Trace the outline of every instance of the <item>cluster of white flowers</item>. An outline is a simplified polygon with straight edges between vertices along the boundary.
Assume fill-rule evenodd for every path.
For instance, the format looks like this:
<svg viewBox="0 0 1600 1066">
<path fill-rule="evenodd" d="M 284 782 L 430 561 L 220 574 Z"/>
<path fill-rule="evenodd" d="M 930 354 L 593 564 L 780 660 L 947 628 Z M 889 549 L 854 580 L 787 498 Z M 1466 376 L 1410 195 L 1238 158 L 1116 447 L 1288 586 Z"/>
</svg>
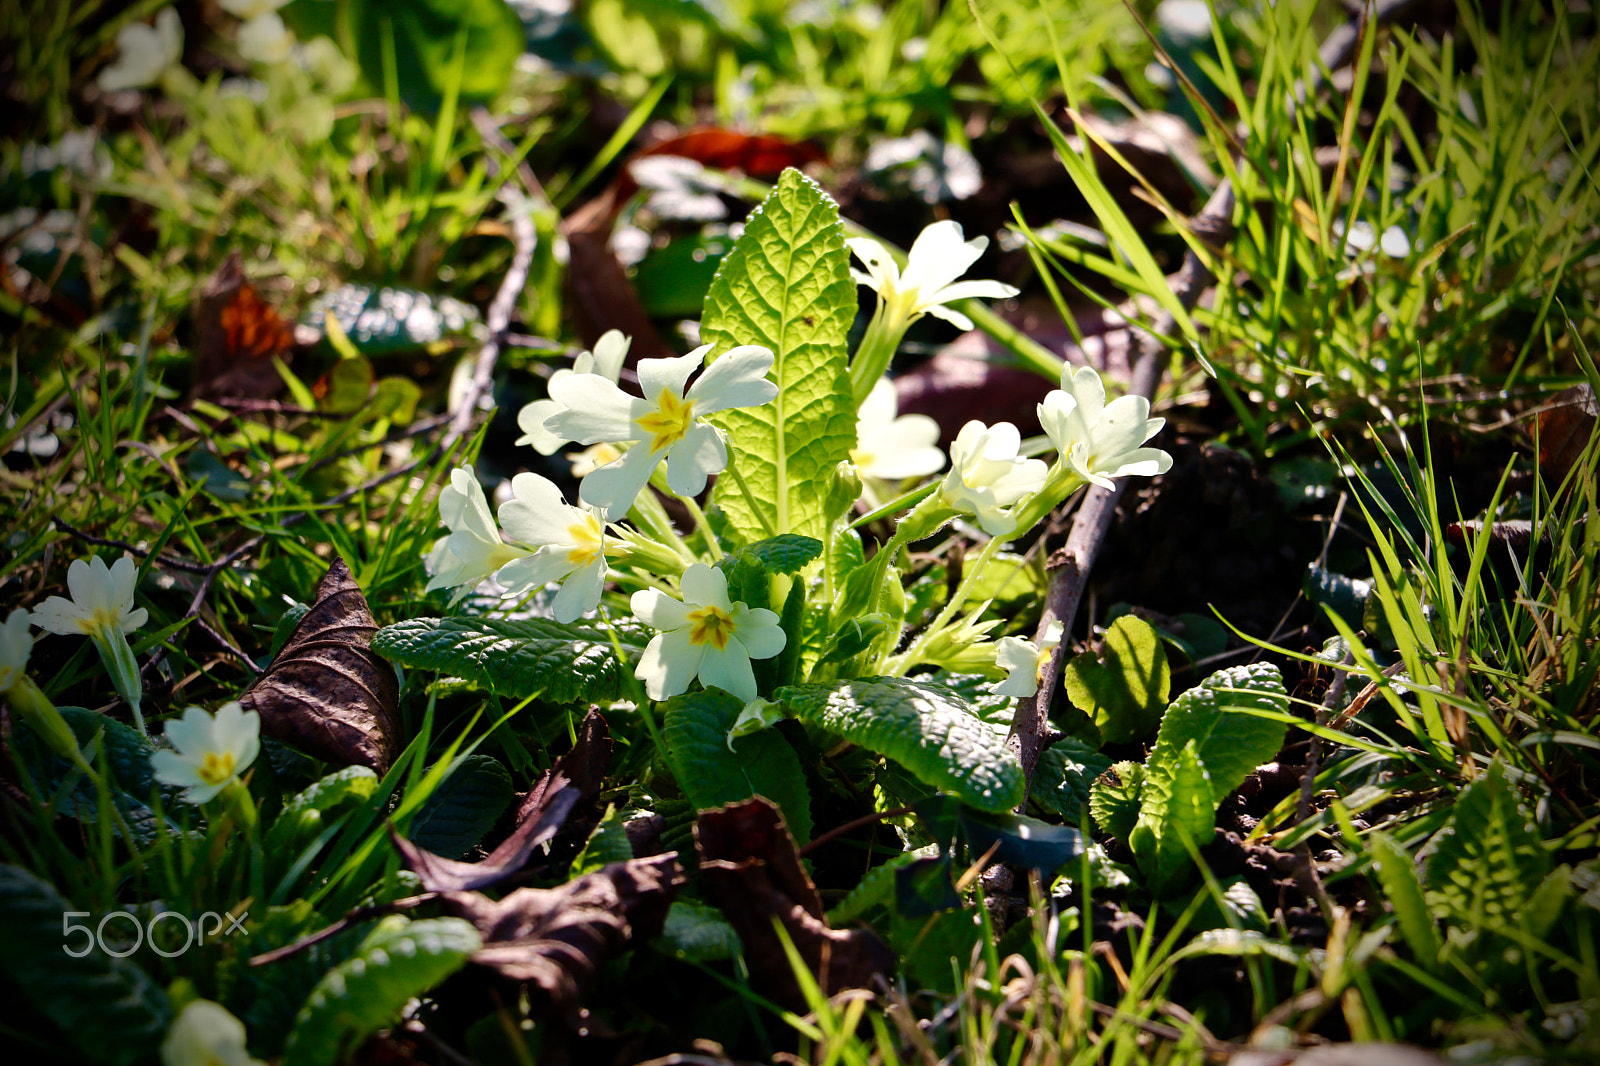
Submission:
<svg viewBox="0 0 1600 1066">
<path fill-rule="evenodd" d="M 272 65 L 288 61 L 294 53 L 295 39 L 277 12 L 289 0 L 219 0 L 223 9 L 243 22 L 239 29 L 236 44 L 241 57 L 251 62 Z"/>
</svg>

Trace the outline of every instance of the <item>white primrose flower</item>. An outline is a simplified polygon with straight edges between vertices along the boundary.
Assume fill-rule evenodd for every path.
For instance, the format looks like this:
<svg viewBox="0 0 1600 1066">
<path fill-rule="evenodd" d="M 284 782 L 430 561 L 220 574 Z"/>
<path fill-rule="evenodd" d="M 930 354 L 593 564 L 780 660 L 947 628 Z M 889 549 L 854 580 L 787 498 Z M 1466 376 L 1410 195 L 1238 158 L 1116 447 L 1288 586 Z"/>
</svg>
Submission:
<svg viewBox="0 0 1600 1066">
<path fill-rule="evenodd" d="M 162 1066 L 265 1066 L 261 1061 L 250 1056 L 246 1044 L 246 1030 L 243 1023 L 222 1006 L 209 1000 L 193 1000 L 187 1004 L 170 1026 L 161 1048 Z"/>
<path fill-rule="evenodd" d="M 328 36 L 319 36 L 296 47 L 294 57 L 297 63 L 304 69 L 331 94 L 340 95 L 347 91 L 355 84 L 357 72 L 354 66 L 343 54 L 336 44 Z"/>
<path fill-rule="evenodd" d="M 1008 677 L 993 688 L 994 694 L 1004 696 L 1030 697 L 1036 694 L 1044 666 L 1060 641 L 1063 629 L 1062 623 L 1054 620 L 1047 628 L 1044 644 L 1039 645 L 1020 637 L 1005 637 L 999 641 L 995 657 L 997 666 L 1008 671 Z"/>
<path fill-rule="evenodd" d="M 774 657 L 785 647 L 786 637 L 775 612 L 729 601 L 725 573 L 701 562 L 687 567 L 680 581 L 681 601 L 653 588 L 635 592 L 630 603 L 638 619 L 661 631 L 650 640 L 634 675 L 645 682 L 650 699 L 661 700 L 683 693 L 697 676 L 705 687 L 719 687 L 748 704 L 758 696 L 750 660 Z"/>
<path fill-rule="evenodd" d="M 1140 446 L 1163 428 L 1165 419 L 1149 417 L 1150 402 L 1142 396 L 1124 395 L 1106 404 L 1104 383 L 1093 367 L 1067 367 L 1062 370 L 1061 389 L 1050 392 L 1038 408 L 1041 425 L 1060 455 L 1059 462 L 1084 479 L 1105 488 L 1112 488 L 1112 478 L 1123 476 L 1155 476 L 1171 468 L 1171 456 L 1163 450 Z"/>
<path fill-rule="evenodd" d="M 935 473 L 944 466 L 945 456 L 937 446 L 939 426 L 931 417 L 914 414 L 897 417 L 897 399 L 893 384 L 887 378 L 880 378 L 860 408 L 856 426 L 857 444 L 849 455 L 862 475 L 893 481 Z"/>
<path fill-rule="evenodd" d="M 260 751 L 260 719 L 257 712 L 245 712 L 237 701 L 223 704 L 214 717 L 199 707 L 189 706 L 180 719 L 169 720 L 164 728 L 166 737 L 176 750 L 159 750 L 150 755 L 155 778 L 162 783 L 187 788 L 183 798 L 190 803 L 201 804 L 213 798 L 250 766 Z"/>
<path fill-rule="evenodd" d="M 93 638 L 105 635 L 121 636 L 132 633 L 145 624 L 149 614 L 144 608 L 134 608 L 136 566 L 132 557 L 124 556 L 109 567 L 100 557 L 73 560 L 68 569 L 67 582 L 71 600 L 52 595 L 32 611 L 32 623 L 52 633 L 67 635 L 80 634 Z"/>
<path fill-rule="evenodd" d="M 964 425 L 950 449 L 951 469 L 940 484 L 939 496 L 946 507 L 975 516 L 983 530 L 993 536 L 1005 536 L 1015 531 L 1016 519 L 1005 508 L 1044 486 L 1049 468 L 1040 460 L 1019 457 L 1020 433 L 1012 423 L 1002 422 L 990 427 L 975 419 Z"/>
<path fill-rule="evenodd" d="M 727 468 L 727 449 L 719 431 L 702 419 L 704 415 L 731 408 L 765 405 L 777 396 L 777 386 L 766 378 L 775 358 L 770 349 L 752 345 L 736 346 L 719 357 L 685 390 L 689 376 L 702 365 L 713 345 L 704 345 L 681 357 L 642 360 L 636 365 L 643 398 L 631 397 L 600 374 L 573 374 L 551 382 L 551 395 L 564 409 L 545 420 L 548 431 L 586 445 L 607 442 L 632 442 L 621 458 L 592 470 L 580 484 L 580 498 L 605 512 L 606 520 L 616 520 L 625 514 L 658 465 L 665 458 L 667 483 L 673 492 L 691 498 L 704 490 L 708 477 Z"/>
<path fill-rule="evenodd" d="M 525 472 L 514 476 L 511 486 L 514 498 L 501 505 L 498 518 L 509 536 L 524 544 L 539 547 L 533 555 L 513 561 L 500 570 L 499 579 L 508 586 L 526 588 L 561 581 L 561 586 L 551 606 L 557 622 L 567 623 L 596 608 L 600 602 L 607 569 L 604 547 L 603 523 L 594 508 L 568 506 L 556 485 L 540 475 Z"/>
<path fill-rule="evenodd" d="M 223 10 L 241 20 L 248 21 L 275 12 L 286 5 L 290 0 L 218 0 Z"/>
<path fill-rule="evenodd" d="M 23 677 L 33 644 L 33 639 L 30 630 L 30 616 L 27 610 L 19 608 L 12 610 L 0 628 L 0 696 L 8 693 L 14 684 Z"/>
<path fill-rule="evenodd" d="M 116 39 L 120 51 L 117 59 L 98 74 L 97 83 L 101 90 L 108 93 L 133 88 L 142 88 L 154 85 L 168 69 L 180 63 L 183 45 L 183 31 L 177 12 L 171 8 L 165 8 L 157 14 L 153 27 L 137 21 L 119 29 Z"/>
<path fill-rule="evenodd" d="M 965 298 L 1008 298 L 1018 293 L 1015 287 L 993 280 L 956 281 L 981 256 L 989 242 L 982 236 L 966 241 L 960 224 L 946 219 L 926 227 L 911 246 L 903 274 L 882 244 L 869 238 L 852 238 L 845 243 L 866 267 L 866 272 L 851 270 L 857 282 L 878 292 L 890 329 L 902 329 L 926 313 L 943 319 L 963 330 L 972 330 L 973 324 L 967 316 L 944 305 Z"/>
<path fill-rule="evenodd" d="M 597 374 L 615 384 L 619 381 L 621 371 L 631 344 L 631 339 L 618 330 L 609 330 L 600 337 L 592 351 L 583 351 L 574 360 L 572 368 L 560 368 L 551 375 L 551 383 L 574 374 Z M 524 434 L 514 443 L 530 445 L 542 455 L 551 455 L 569 441 L 545 428 L 546 419 L 564 410 L 564 406 L 553 398 L 529 402 L 518 414 L 518 423 Z"/>
<path fill-rule="evenodd" d="M 268 12 L 252 17 L 240 27 L 236 42 L 240 55 L 248 61 L 268 65 L 277 65 L 288 61 L 293 54 L 295 39 L 279 15 L 274 12 Z"/>
<path fill-rule="evenodd" d="M 427 571 L 433 575 L 425 590 L 456 587 L 471 588 L 482 582 L 512 561 L 526 557 L 530 552 L 505 543 L 498 530 L 481 486 L 470 468 L 462 467 L 452 471 L 450 484 L 441 491 L 438 501 L 441 522 L 452 532 L 436 542 L 426 562 Z"/>
</svg>

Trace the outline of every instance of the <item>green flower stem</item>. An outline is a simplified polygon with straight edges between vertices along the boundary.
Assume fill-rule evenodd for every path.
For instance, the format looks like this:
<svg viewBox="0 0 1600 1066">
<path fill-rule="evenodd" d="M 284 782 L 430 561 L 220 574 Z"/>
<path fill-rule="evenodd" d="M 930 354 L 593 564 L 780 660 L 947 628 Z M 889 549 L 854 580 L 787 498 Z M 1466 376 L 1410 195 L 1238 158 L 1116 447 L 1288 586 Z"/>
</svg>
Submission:
<svg viewBox="0 0 1600 1066">
<path fill-rule="evenodd" d="M 129 705 L 132 711 L 135 726 L 141 734 L 147 733 L 146 725 L 141 711 L 142 685 L 138 664 L 125 635 L 119 630 L 100 629 L 90 634 L 116 691 Z"/>
<path fill-rule="evenodd" d="M 929 492 L 914 509 L 901 520 L 890 540 L 882 547 L 869 564 L 875 568 L 872 584 L 872 592 L 865 614 L 877 613 L 886 568 L 900 549 L 911 543 L 929 536 L 957 512 L 945 506 L 938 495 Z"/>
<path fill-rule="evenodd" d="M 252 797 L 244 783 L 236 778 L 225 786 L 214 800 L 233 818 L 234 824 L 253 836 L 258 822 L 257 810 Z"/>
<path fill-rule="evenodd" d="M 935 492 L 941 484 L 940 479 L 936 478 L 927 484 L 897 497 L 881 505 L 864 515 L 850 522 L 847 528 L 852 530 L 899 512 L 920 503 Z"/>
<path fill-rule="evenodd" d="M 730 463 L 725 472 L 730 475 L 760 524 L 764 533 L 767 538 L 776 537 L 777 533 L 774 529 L 762 506 L 756 501 L 750 489 L 734 463 Z"/>
<path fill-rule="evenodd" d="M 12 708 L 41 738 L 52 751 L 73 763 L 94 781 L 99 777 L 83 756 L 74 735 L 50 700 L 27 675 L 17 677 L 5 695 Z"/>
<path fill-rule="evenodd" d="M 692 497 L 680 496 L 678 498 L 684 503 L 705 543 L 708 556 L 713 556 L 719 553 L 719 542 L 704 512 Z"/>
<path fill-rule="evenodd" d="M 995 536 L 991 538 L 981 551 L 977 559 L 966 571 L 959 586 L 936 618 L 905 652 L 890 659 L 884 671 L 891 676 L 901 676 L 920 661 L 920 657 L 927 647 L 956 615 L 965 604 L 976 582 L 1004 544 L 1012 538 Z"/>
<path fill-rule="evenodd" d="M 1048 480 L 1041 490 L 1018 506 L 1014 512 L 1018 534 L 1026 532 L 1042 521 L 1063 502 L 1087 482 L 1059 459 L 1051 468 Z"/>
<path fill-rule="evenodd" d="M 887 369 L 910 323 L 896 315 L 890 315 L 881 297 L 849 368 L 853 403 L 857 410 Z"/>
<path fill-rule="evenodd" d="M 662 545 L 674 551 L 688 563 L 699 562 L 698 557 L 691 551 L 673 526 L 670 518 L 660 500 L 651 492 L 643 490 L 635 500 L 631 513 L 640 527 L 650 534 L 652 538 Z"/>
</svg>

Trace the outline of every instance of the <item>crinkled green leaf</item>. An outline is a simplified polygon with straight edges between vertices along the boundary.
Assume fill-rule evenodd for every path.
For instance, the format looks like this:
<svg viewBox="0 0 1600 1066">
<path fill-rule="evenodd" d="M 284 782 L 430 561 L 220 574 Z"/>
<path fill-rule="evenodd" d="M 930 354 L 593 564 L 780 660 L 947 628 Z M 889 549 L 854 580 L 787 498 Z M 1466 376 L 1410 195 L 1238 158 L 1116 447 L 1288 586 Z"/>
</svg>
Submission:
<svg viewBox="0 0 1600 1066">
<path fill-rule="evenodd" d="M 896 761 L 922 781 L 982 811 L 1005 812 L 1022 802 L 1024 785 L 1021 767 L 1016 757 L 968 704 L 947 687 L 888 677 L 879 677 L 791 686 L 779 689 L 773 697 L 789 704 L 797 716 Z"/>
<path fill-rule="evenodd" d="M 729 745 L 728 735 L 743 706 L 739 699 L 719 690 L 705 690 L 673 698 L 666 705 L 662 731 L 668 763 L 685 795 L 697 809 L 715 808 L 760 794 L 778 805 L 795 840 L 803 842 L 811 838 L 810 798 L 804 772 L 793 749 L 777 730 L 765 730 L 738 738 Z"/>
<path fill-rule="evenodd" d="M 412 843 L 439 856 L 457 860 L 464 859 L 492 828 L 511 801 L 514 791 L 510 775 L 498 760 L 490 756 L 474 754 L 465 757 L 426 799 L 413 817 L 408 835 Z"/>
<path fill-rule="evenodd" d="M 1157 632 L 1147 623 L 1133 615 L 1125 615 L 1115 620 L 1106 634 L 1100 654 L 1084 651 L 1067 662 L 1062 676 L 1071 703 L 1091 717 L 1105 742 L 1133 741 L 1146 735 L 1158 722 L 1170 688 L 1170 669 Z"/>
<path fill-rule="evenodd" d="M 1440 941 L 1434 918 L 1427 905 L 1420 880 L 1410 854 L 1389 836 L 1375 831 L 1366 837 L 1385 898 L 1394 911 L 1401 934 L 1418 962 L 1430 970 L 1436 965 L 1440 948 Z"/>
<path fill-rule="evenodd" d="M 1090 789 L 1090 804 L 1091 814 L 1098 828 L 1120 840 L 1127 841 L 1138 819 L 1145 774 L 1145 765 L 1129 761 L 1124 761 L 1112 765 L 1094 780 Z"/>
<path fill-rule="evenodd" d="M 713 962 L 733 958 L 741 949 L 738 934 L 717 908 L 692 900 L 678 899 L 669 908 L 662 931 L 652 942 L 652 946 L 669 955 L 695 962 Z"/>
<path fill-rule="evenodd" d="M 777 399 L 760 407 L 728 410 L 712 417 L 728 434 L 731 469 L 741 475 L 773 531 L 822 538 L 828 534 L 826 503 L 834 469 L 855 444 L 855 412 L 848 383 L 847 335 L 856 313 L 857 297 L 836 203 L 818 186 L 795 169 L 785 170 L 768 198 L 747 218 L 745 230 L 719 268 L 708 293 L 700 335 L 719 354 L 737 345 L 756 344 L 771 348 L 776 358 L 770 378 L 780 387 Z M 736 532 L 748 540 L 762 537 L 765 528 L 732 475 L 719 478 L 713 495 Z"/>
<path fill-rule="evenodd" d="M 1456 800 L 1450 824 L 1433 840 L 1426 868 L 1427 896 L 1468 929 L 1518 925 L 1520 915 L 1552 870 L 1551 858 L 1511 785 L 1505 779 L 1503 765 L 1496 761 L 1489 772 L 1460 792 Z"/>
<path fill-rule="evenodd" d="M 482 944 L 472 924 L 460 918 L 440 918 L 412 921 L 396 914 L 378 923 L 353 956 L 326 973 L 310 994 L 299 1013 L 284 1049 L 283 1066 L 333 1066 L 371 1033 L 394 1022 L 409 1001 L 428 991 L 462 966 Z"/>
<path fill-rule="evenodd" d="M 1166 779 L 1172 772 L 1176 755 L 1192 741 L 1214 789 L 1213 809 L 1259 765 L 1272 759 L 1283 745 L 1286 724 L 1248 713 L 1253 710 L 1283 713 L 1287 708 L 1287 697 L 1278 668 L 1266 662 L 1220 670 L 1174 700 L 1163 715 L 1157 740 L 1146 762 L 1151 783 Z"/>
<path fill-rule="evenodd" d="M 578 623 L 564 625 L 545 619 L 510 620 L 463 617 L 410 619 L 381 629 L 373 636 L 372 650 L 404 667 L 457 675 L 493 692 L 518 698 L 539 697 L 555 703 L 610 700 L 622 695 L 631 665 L 642 653 L 648 637 L 634 630 L 617 630 L 626 662 L 616 656 L 609 634 L 602 628 Z"/>
<path fill-rule="evenodd" d="M 814 538 L 790 534 L 784 534 L 735 549 L 716 563 L 727 577 L 730 599 L 754 607 L 771 608 L 767 577 L 774 574 L 794 574 L 821 555 L 822 543 Z"/>
<path fill-rule="evenodd" d="M 1043 752 L 1036 767 L 1031 794 L 1042 806 L 1071 822 L 1078 818 L 1083 805 L 1090 802 L 1092 783 L 1112 765 L 1112 761 L 1078 738 L 1065 736 Z"/>
<path fill-rule="evenodd" d="M 1158 780 L 1149 772 L 1142 788 L 1140 815 L 1128 839 L 1151 893 L 1160 895 L 1177 882 L 1190 863 L 1188 844 L 1197 848 L 1210 841 L 1214 823 L 1215 806 L 1212 788 L 1206 768 L 1199 756 L 1197 742 L 1191 739 L 1171 762 L 1170 775 Z"/>
<path fill-rule="evenodd" d="M 108 955 L 96 941 L 81 958 L 64 955 L 64 946 L 76 953 L 94 939 L 94 929 L 102 915 L 87 915 L 71 920 L 88 931 L 69 935 L 63 932 L 64 915 L 77 909 L 49 883 L 19 866 L 0 865 L 0 941 L 6 948 L 0 955 L 0 969 L 33 1009 L 56 1023 L 84 1062 L 119 1064 L 152 1061 L 173 1013 L 167 994 L 131 959 Z M 107 931 L 128 929 L 125 921 L 109 924 Z"/>
<path fill-rule="evenodd" d="M 280 858 L 309 842 L 323 828 L 325 815 L 340 809 L 363 803 L 372 796 L 378 784 L 378 776 L 368 767 L 356 765 L 344 768 L 317 781 L 287 801 L 268 829 L 264 849 L 269 856 Z"/>
</svg>

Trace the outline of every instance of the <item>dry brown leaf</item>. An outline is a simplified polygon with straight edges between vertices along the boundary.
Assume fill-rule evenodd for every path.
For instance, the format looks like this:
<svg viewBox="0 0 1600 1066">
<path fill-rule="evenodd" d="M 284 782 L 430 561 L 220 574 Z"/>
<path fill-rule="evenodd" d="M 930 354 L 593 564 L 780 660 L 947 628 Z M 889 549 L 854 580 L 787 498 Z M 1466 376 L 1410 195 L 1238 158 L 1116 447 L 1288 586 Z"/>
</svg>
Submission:
<svg viewBox="0 0 1600 1066">
<path fill-rule="evenodd" d="M 202 287 L 194 312 L 195 366 L 190 396 L 205 399 L 229 398 L 270 399 L 284 389 L 284 382 L 273 362 L 274 357 L 287 359 L 294 346 L 293 327 L 268 305 L 244 275 L 239 255 L 234 252 Z"/>
<path fill-rule="evenodd" d="M 399 688 L 393 668 L 371 651 L 370 644 L 377 627 L 363 595 L 343 559 L 337 557 L 318 586 L 312 606 L 293 631 L 269 668 L 239 698 L 245 709 L 259 712 L 264 734 L 335 765 L 363 764 L 381 775 L 387 770 L 399 749 L 395 718 Z"/>
</svg>

